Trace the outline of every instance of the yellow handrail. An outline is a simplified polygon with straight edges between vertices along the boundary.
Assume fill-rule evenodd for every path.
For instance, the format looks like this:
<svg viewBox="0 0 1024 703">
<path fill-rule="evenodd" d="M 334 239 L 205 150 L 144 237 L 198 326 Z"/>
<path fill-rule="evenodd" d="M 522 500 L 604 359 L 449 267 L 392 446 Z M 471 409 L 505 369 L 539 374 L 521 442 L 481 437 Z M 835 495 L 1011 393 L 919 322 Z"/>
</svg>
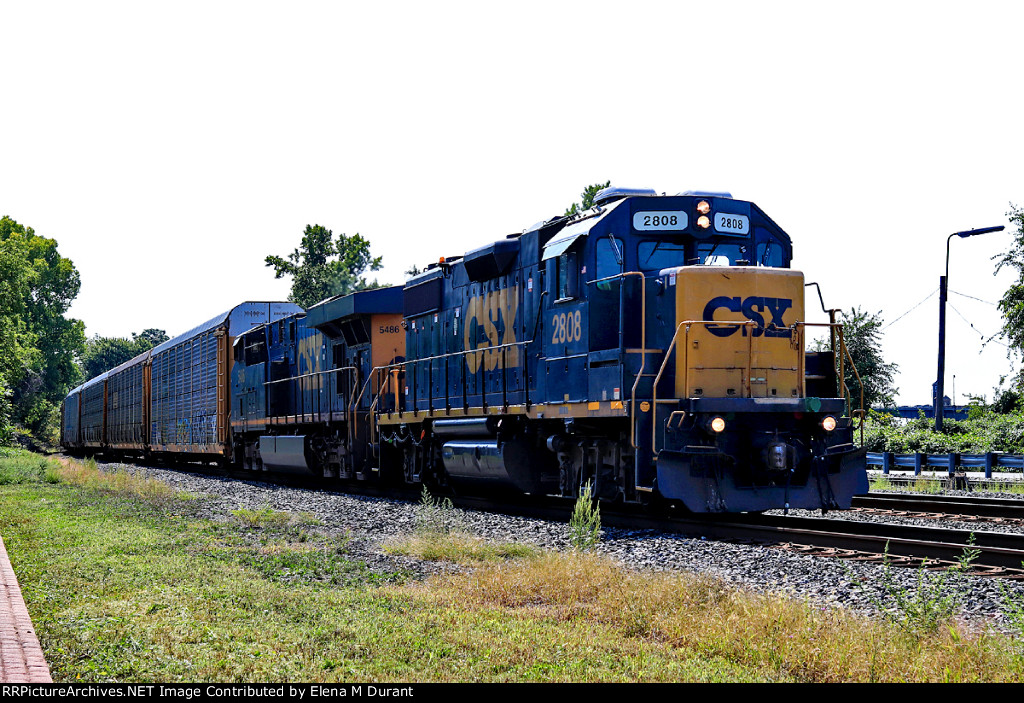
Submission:
<svg viewBox="0 0 1024 703">
<path fill-rule="evenodd" d="M 689 397 L 688 335 L 692 325 L 708 325 L 757 326 L 753 321 L 685 320 L 678 324 L 652 386 L 652 411 L 657 413 L 657 389 L 681 330 L 685 329 L 684 359 L 682 372 L 684 396 Z M 797 322 L 790 329 L 792 335 L 797 335 L 797 347 L 800 351 L 797 368 L 799 393 L 802 397 L 806 395 L 805 379 L 803 375 L 804 367 L 803 339 L 806 327 L 828 327 L 833 331 L 839 330 L 840 355 L 844 354 L 848 357 L 860 383 L 860 378 L 849 352 L 843 340 L 842 325 L 838 323 L 815 323 Z M 746 397 L 752 397 L 751 375 L 752 371 L 752 334 L 748 334 L 747 370 L 745 383 Z M 652 452 L 656 457 L 658 452 L 656 448 L 657 424 L 652 421 Z M 844 398 L 849 398 L 849 391 L 843 378 L 838 377 L 843 389 L 839 391 L 845 393 Z M 863 436 L 863 409 L 850 413 L 854 416 L 861 418 L 860 428 Z M 635 432 L 634 410 L 631 406 L 631 425 Z M 861 384 L 861 407 L 863 408 L 863 384 Z"/>
</svg>

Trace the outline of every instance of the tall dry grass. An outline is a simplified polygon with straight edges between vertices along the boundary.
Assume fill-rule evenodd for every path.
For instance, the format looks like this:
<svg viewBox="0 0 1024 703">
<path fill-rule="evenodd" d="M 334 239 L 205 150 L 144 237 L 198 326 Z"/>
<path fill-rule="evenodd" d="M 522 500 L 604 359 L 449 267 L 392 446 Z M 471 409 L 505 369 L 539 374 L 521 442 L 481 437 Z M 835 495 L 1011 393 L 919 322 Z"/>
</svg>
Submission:
<svg viewBox="0 0 1024 703">
<path fill-rule="evenodd" d="M 140 498 L 148 502 L 162 505 L 181 497 L 181 494 L 165 484 L 157 480 L 131 474 L 122 468 L 117 468 L 110 470 L 100 470 L 94 458 L 83 460 L 61 459 L 53 471 L 61 481 L 86 489 L 100 491 L 118 495 Z"/>
<path fill-rule="evenodd" d="M 481 607 L 518 610 L 522 616 L 552 618 L 562 621 L 586 619 L 619 629 L 625 636 L 638 637 L 767 670 L 810 682 L 933 681 L 1020 681 L 1024 676 L 1024 659 L 1008 638 L 991 631 L 972 631 L 954 624 L 929 634 L 913 633 L 886 622 L 775 595 L 763 595 L 732 587 L 710 577 L 671 573 L 638 572 L 625 569 L 606 558 L 585 554 L 548 554 L 540 558 L 479 567 L 470 573 L 448 575 L 432 583 L 444 597 Z"/>
</svg>

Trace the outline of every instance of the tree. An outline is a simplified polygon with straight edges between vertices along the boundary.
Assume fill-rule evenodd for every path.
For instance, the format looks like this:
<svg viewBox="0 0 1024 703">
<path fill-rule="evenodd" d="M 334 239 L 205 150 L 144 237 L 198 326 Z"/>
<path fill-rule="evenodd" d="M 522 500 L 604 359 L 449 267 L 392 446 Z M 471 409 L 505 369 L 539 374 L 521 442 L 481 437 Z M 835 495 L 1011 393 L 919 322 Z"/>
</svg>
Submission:
<svg viewBox="0 0 1024 703">
<path fill-rule="evenodd" d="M 1016 230 L 1013 234 L 1013 241 L 1008 251 L 992 258 L 997 262 L 993 273 L 997 274 L 1004 268 L 1008 268 L 1016 272 L 1017 280 L 1012 283 L 999 301 L 998 306 L 1003 318 L 1003 324 L 996 336 L 1006 338 L 1009 348 L 1009 356 L 1024 354 L 1024 210 L 1011 203 L 1010 210 L 1007 214 L 1012 226 L 1016 225 Z M 1012 384 L 1020 389 L 1024 384 L 1024 371 L 1018 373 Z"/>
<path fill-rule="evenodd" d="M 57 240 L 36 235 L 34 231 L 5 216 L 0 219 L 0 370 L 11 390 L 12 416 L 14 421 L 36 434 L 53 436 L 55 411 L 68 389 L 80 379 L 76 359 L 84 349 L 84 324 L 80 321 L 64 317 L 80 288 L 80 277 L 72 262 L 59 254 Z"/>
<path fill-rule="evenodd" d="M 565 215 L 570 216 L 583 212 L 593 207 L 596 196 L 601 190 L 610 186 L 610 180 L 603 184 L 598 183 L 587 186 L 581 194 L 581 203 L 574 203 L 566 210 Z"/>
<path fill-rule="evenodd" d="M 0 374 L 0 447 L 4 446 L 10 443 L 12 435 L 13 429 L 11 422 L 11 409 L 9 401 L 9 393 L 4 378 Z"/>
<path fill-rule="evenodd" d="M 29 296 L 31 283 L 34 279 L 34 272 L 28 260 L 28 247 L 24 236 L 0 236 L 0 376 L 10 383 L 18 383 L 28 367 L 34 354 L 33 339 L 26 328 L 24 317 L 25 303 Z"/>
<path fill-rule="evenodd" d="M 287 275 L 292 277 L 292 286 L 289 299 L 305 309 L 327 298 L 369 288 L 380 287 L 376 280 L 369 282 L 362 276 L 367 270 L 376 271 L 382 267 L 382 257 L 371 257 L 369 241 L 357 234 L 350 236 L 341 233 L 335 241 L 331 231 L 319 225 L 307 225 L 299 248 L 294 250 L 286 259 L 271 255 L 265 258 L 266 265 L 275 269 L 275 279 Z"/>
<path fill-rule="evenodd" d="M 82 356 L 81 363 L 84 379 L 91 379 L 122 364 L 169 339 L 164 330 L 149 328 L 140 333 L 132 333 L 132 339 L 95 336 L 86 341 L 85 351 Z"/>
<path fill-rule="evenodd" d="M 841 312 L 844 329 L 844 338 L 851 357 L 863 383 L 865 408 L 879 405 L 894 406 L 897 390 L 892 384 L 899 365 L 884 362 L 881 349 L 881 329 L 883 322 L 880 312 L 871 314 L 861 310 L 859 306 L 856 310 L 852 309 L 847 313 Z M 845 382 L 851 393 L 851 399 L 855 405 L 860 403 L 861 386 L 852 370 L 847 363 L 845 373 Z"/>
</svg>

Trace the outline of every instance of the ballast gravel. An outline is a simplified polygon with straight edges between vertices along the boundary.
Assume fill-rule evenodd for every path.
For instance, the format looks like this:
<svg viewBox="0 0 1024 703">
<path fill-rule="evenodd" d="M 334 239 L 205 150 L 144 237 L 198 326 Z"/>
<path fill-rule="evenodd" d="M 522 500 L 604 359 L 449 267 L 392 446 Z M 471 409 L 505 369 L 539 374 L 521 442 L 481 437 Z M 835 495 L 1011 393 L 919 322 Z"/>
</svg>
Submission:
<svg viewBox="0 0 1024 703">
<path fill-rule="evenodd" d="M 598 549 L 631 568 L 664 571 L 672 570 L 711 575 L 740 587 L 760 592 L 783 593 L 809 601 L 822 608 L 841 607 L 872 616 L 891 604 L 881 583 L 884 573 L 882 565 L 798 554 L 771 547 L 706 540 L 650 530 L 604 528 Z M 388 540 L 414 531 L 419 505 L 413 502 L 311 490 L 170 469 L 116 464 L 100 466 L 105 470 L 123 469 L 162 481 L 173 488 L 202 498 L 197 505 L 201 517 L 217 520 L 230 520 L 232 510 L 270 508 L 275 510 L 312 514 L 320 524 L 310 529 L 351 536 L 350 553 L 378 572 L 402 571 L 426 575 L 455 567 L 387 554 L 382 550 Z M 1016 581 L 953 574 L 946 579 L 946 593 L 954 594 L 961 604 L 963 621 L 975 627 L 990 627 L 1010 632 L 1007 595 L 1024 606 L 1024 584 Z M 483 512 L 458 510 L 459 526 L 478 536 L 496 542 L 525 542 L 544 548 L 562 550 L 569 546 L 567 523 Z M 935 578 L 933 572 L 895 566 L 888 570 L 893 584 L 913 595 L 921 578 Z M 853 512 L 842 514 L 849 519 L 935 525 L 934 521 Z M 963 529 L 1008 531 L 1003 527 L 968 525 Z"/>
</svg>

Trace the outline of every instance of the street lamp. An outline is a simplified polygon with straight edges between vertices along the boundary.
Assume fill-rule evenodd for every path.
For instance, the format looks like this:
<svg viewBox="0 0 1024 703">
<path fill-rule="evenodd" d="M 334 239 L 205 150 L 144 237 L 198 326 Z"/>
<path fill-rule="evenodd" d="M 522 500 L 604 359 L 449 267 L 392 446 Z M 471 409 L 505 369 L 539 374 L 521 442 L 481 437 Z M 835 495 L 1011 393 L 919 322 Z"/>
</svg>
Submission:
<svg viewBox="0 0 1024 703">
<path fill-rule="evenodd" d="M 984 234 L 1003 231 L 1005 226 L 998 226 L 975 229 L 953 233 L 947 239 L 947 246 L 945 275 L 940 278 L 939 342 L 938 357 L 938 369 L 936 387 L 936 395 L 934 400 L 935 414 L 935 431 L 943 430 L 945 351 L 945 317 L 949 263 L 950 240 L 955 236 L 963 238 Z"/>
</svg>

